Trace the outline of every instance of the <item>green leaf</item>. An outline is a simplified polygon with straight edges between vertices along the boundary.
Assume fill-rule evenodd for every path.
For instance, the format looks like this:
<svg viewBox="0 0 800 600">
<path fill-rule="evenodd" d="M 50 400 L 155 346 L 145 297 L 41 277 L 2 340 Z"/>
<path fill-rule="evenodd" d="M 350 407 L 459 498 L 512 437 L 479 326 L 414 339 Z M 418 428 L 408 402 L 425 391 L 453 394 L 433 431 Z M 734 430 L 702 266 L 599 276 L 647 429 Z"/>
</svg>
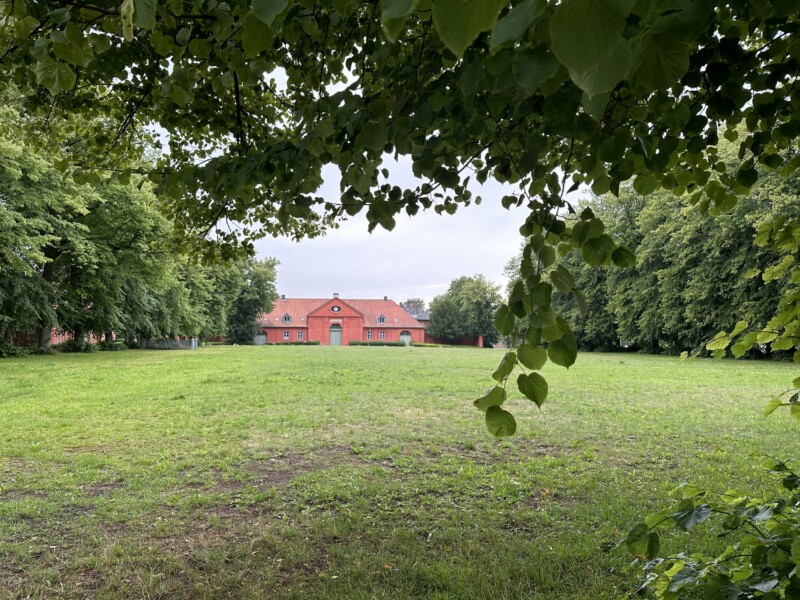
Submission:
<svg viewBox="0 0 800 600">
<path fill-rule="evenodd" d="M 541 308 L 549 308 L 552 300 L 552 285 L 546 282 L 538 282 L 533 287 L 531 297 L 533 304 Z"/>
<path fill-rule="evenodd" d="M 512 351 L 506 353 L 496 371 L 492 375 L 493 379 L 499 382 L 504 380 L 512 372 L 517 361 L 516 353 Z"/>
<path fill-rule="evenodd" d="M 748 322 L 743 320 L 739 320 L 736 324 L 734 328 L 730 333 L 730 337 L 734 337 L 738 335 L 743 331 L 749 326 Z"/>
<path fill-rule="evenodd" d="M 636 264 L 636 254 L 628 248 L 623 246 L 620 246 L 611 253 L 611 258 L 615 265 L 621 268 L 633 268 Z"/>
<path fill-rule="evenodd" d="M 681 587 L 682 587 L 688 583 L 693 583 L 700 576 L 700 572 L 691 567 L 684 567 L 674 575 L 673 575 L 668 588 L 668 591 L 674 593 L 679 591 Z"/>
<path fill-rule="evenodd" d="M 557 340 L 550 342 L 547 350 L 549 359 L 556 364 L 569 368 L 575 361 L 577 357 L 577 341 L 572 333 L 568 333 L 561 338 Z"/>
<path fill-rule="evenodd" d="M 508 0 L 436 0 L 433 4 L 433 18 L 435 27 L 440 37 L 449 50 L 460 58 L 466 49 L 477 37 L 480 33 L 492 29 L 496 21 L 501 8 L 507 4 Z"/>
<path fill-rule="evenodd" d="M 545 402 L 548 390 L 548 385 L 546 380 L 538 373 L 523 374 L 518 375 L 517 382 L 519 391 L 539 407 Z"/>
<path fill-rule="evenodd" d="M 597 238 L 587 240 L 581 246 L 581 252 L 584 258 L 589 265 L 596 266 L 603 264 L 610 255 L 614 246 L 612 238 L 608 234 L 604 234 Z"/>
<path fill-rule="evenodd" d="M 515 318 L 506 305 L 501 305 L 498 309 L 495 315 L 494 322 L 495 329 L 502 335 L 509 335 L 513 332 L 515 323 Z"/>
<path fill-rule="evenodd" d="M 757 182 L 758 178 L 758 171 L 754 168 L 750 168 L 748 169 L 741 169 L 737 172 L 736 177 L 737 183 L 745 187 L 749 188 Z"/>
<path fill-rule="evenodd" d="M 570 78 L 590 99 L 596 96 L 613 90 L 619 82 L 627 76 L 632 64 L 632 57 L 629 45 L 626 40 L 620 40 L 609 55 L 604 59 L 588 70 L 583 72 L 570 71 Z"/>
<path fill-rule="evenodd" d="M 516 423 L 513 415 L 509 412 L 504 410 L 498 406 L 492 406 L 487 409 L 485 419 L 487 428 L 490 433 L 496 437 L 500 438 L 512 436 L 516 430 Z"/>
<path fill-rule="evenodd" d="M 629 8 L 624 0 L 565 0 L 557 6 L 550 23 L 550 31 L 551 47 L 558 60 L 572 72 L 583 73 L 593 68 L 609 56 L 621 40 Z"/>
<path fill-rule="evenodd" d="M 286 7 L 288 3 L 288 0 L 252 0 L 252 9 L 256 16 L 266 24 L 271 26 L 277 15 L 281 13 Z"/>
<path fill-rule="evenodd" d="M 677 526 L 685 530 L 689 529 L 704 521 L 711 515 L 712 511 L 710 505 L 704 504 L 695 506 L 694 500 L 688 499 L 681 502 L 678 507 L 678 510 L 670 516 L 675 521 Z"/>
<path fill-rule="evenodd" d="M 66 63 L 58 62 L 48 57 L 46 59 L 38 61 L 36 67 L 36 77 L 38 83 L 44 85 L 53 96 L 62 91 L 70 89 L 75 85 L 76 79 L 75 73 Z"/>
<path fill-rule="evenodd" d="M 720 574 L 714 574 L 708 576 L 703 587 L 703 596 L 704 600 L 735 600 L 739 598 L 742 591 L 740 587 L 732 582 L 726 575 Z"/>
<path fill-rule="evenodd" d="M 649 536 L 650 530 L 646 523 L 639 523 L 632 528 L 626 537 L 625 542 L 631 553 L 637 556 L 646 556 L 649 542 Z"/>
<path fill-rule="evenodd" d="M 766 405 L 763 411 L 763 416 L 769 416 L 778 408 L 783 405 L 783 404 L 780 398 L 774 398 Z"/>
<path fill-rule="evenodd" d="M 490 46 L 493 50 L 514 45 L 525 33 L 542 15 L 546 7 L 546 0 L 526 0 L 513 8 L 502 18 L 496 23 L 491 32 Z"/>
<path fill-rule="evenodd" d="M 547 360 L 547 352 L 541 345 L 532 346 L 526 342 L 520 345 L 517 349 L 517 358 L 520 363 L 527 368 L 535 370 L 539 370 L 543 367 Z"/>
<path fill-rule="evenodd" d="M 727 336 L 725 331 L 720 331 L 711 341 L 706 344 L 706 349 L 711 350 L 724 350 L 729 345 L 731 341 L 730 337 Z"/>
<path fill-rule="evenodd" d="M 555 57 L 548 51 L 546 46 L 542 45 L 534 49 L 526 49 L 515 52 L 512 64 L 512 70 L 518 85 L 531 94 L 543 83 L 552 77 L 558 72 L 559 64 Z"/>
<path fill-rule="evenodd" d="M 134 7 L 133 20 L 133 24 L 134 26 L 146 29 L 154 29 L 156 22 L 156 0 L 133 0 Z"/>
<path fill-rule="evenodd" d="M 165 57 L 170 55 L 175 47 L 173 39 L 169 35 L 165 35 L 160 31 L 156 30 L 150 33 L 150 42 L 152 45 L 155 52 L 161 56 Z"/>
<path fill-rule="evenodd" d="M 251 11 L 247 14 L 243 20 L 242 39 L 242 45 L 247 57 L 252 58 L 256 56 L 261 52 L 271 47 L 274 41 L 275 35 L 271 28 L 262 21 L 255 13 Z"/>
<path fill-rule="evenodd" d="M 384 33 L 390 42 L 395 42 L 402 31 L 408 16 L 411 12 L 413 5 L 413 0 L 380 0 L 381 14 L 381 22 Z"/>
<path fill-rule="evenodd" d="M 546 245 L 540 249 L 538 256 L 540 263 L 543 268 L 547 268 L 551 266 L 555 263 L 556 258 L 556 254 L 555 250 L 552 246 Z"/>
<path fill-rule="evenodd" d="M 563 292 L 567 293 L 576 287 L 574 278 L 567 268 L 563 265 L 559 265 L 556 270 L 550 273 L 550 279 L 557 288 Z"/>
<path fill-rule="evenodd" d="M 637 176 L 633 183 L 634 190 L 641 196 L 647 196 L 655 191 L 659 186 L 658 178 L 651 174 Z"/>
<path fill-rule="evenodd" d="M 641 63 L 634 77 L 636 84 L 648 90 L 664 90 L 676 84 L 689 68 L 689 48 L 687 44 L 676 39 L 672 35 L 657 34 L 652 36 L 647 46 L 642 54 Z"/>
<path fill-rule="evenodd" d="M 505 389 L 499 386 L 494 386 L 482 396 L 474 401 L 474 405 L 479 409 L 485 412 L 489 407 L 502 405 L 507 398 L 507 394 Z"/>
<path fill-rule="evenodd" d="M 796 389 L 800 389 L 800 377 L 798 377 L 793 380 L 793 387 Z"/>
</svg>

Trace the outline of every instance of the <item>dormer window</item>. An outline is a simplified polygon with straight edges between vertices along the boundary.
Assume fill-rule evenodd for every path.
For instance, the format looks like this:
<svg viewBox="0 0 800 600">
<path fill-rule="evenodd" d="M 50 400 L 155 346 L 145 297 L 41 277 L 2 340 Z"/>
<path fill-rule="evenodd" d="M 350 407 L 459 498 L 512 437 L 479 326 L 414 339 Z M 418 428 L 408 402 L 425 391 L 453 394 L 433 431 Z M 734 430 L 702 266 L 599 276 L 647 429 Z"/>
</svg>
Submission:
<svg viewBox="0 0 800 600">
<path fill-rule="evenodd" d="M 382 314 L 378 316 L 378 320 L 377 318 L 379 324 L 384 324 L 386 321 L 386 319 L 384 315 Z"/>
<path fill-rule="evenodd" d="M 292 320 L 291 316 L 288 313 L 283 316 L 283 323 L 286 324 L 291 323 L 291 319 Z"/>
</svg>

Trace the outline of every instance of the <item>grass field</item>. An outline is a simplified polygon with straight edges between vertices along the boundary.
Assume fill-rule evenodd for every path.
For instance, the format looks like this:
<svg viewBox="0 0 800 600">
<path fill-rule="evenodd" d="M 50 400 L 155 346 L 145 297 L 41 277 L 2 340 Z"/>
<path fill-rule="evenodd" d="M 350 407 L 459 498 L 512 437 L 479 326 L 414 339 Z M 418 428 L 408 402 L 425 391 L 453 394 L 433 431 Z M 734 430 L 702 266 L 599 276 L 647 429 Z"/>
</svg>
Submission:
<svg viewBox="0 0 800 600">
<path fill-rule="evenodd" d="M 798 375 L 793 364 L 697 360 L 691 367 L 670 358 L 604 354 L 582 355 L 571 370 L 548 366 L 550 397 L 541 411 L 523 399 L 509 400 L 519 425 L 517 436 L 501 443 L 490 438 L 472 401 L 485 390 L 502 352 L 475 349 L 282 347 L 206 347 L 195 352 L 141 351 L 35 357 L 0 361 L 0 598 L 315 598 L 590 599 L 621 598 L 635 583 L 627 554 L 603 554 L 597 546 L 666 504 L 668 490 L 686 480 L 716 489 L 754 487 L 766 481 L 753 450 L 783 457 L 798 456 L 797 424 L 786 416 L 760 417 L 764 403 Z M 714 531 L 702 525 L 692 537 L 666 538 L 664 550 L 714 544 Z"/>
</svg>

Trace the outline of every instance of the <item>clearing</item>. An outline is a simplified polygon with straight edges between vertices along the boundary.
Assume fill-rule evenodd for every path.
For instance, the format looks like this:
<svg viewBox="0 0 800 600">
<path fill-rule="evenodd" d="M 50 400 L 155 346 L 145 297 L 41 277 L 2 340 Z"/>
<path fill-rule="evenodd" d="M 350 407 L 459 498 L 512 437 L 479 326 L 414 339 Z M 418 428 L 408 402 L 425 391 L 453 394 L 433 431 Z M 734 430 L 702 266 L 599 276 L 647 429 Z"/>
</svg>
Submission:
<svg viewBox="0 0 800 600">
<path fill-rule="evenodd" d="M 669 489 L 687 480 L 718 489 L 753 487 L 769 480 L 752 451 L 787 457 L 798 455 L 797 423 L 782 412 L 767 419 L 760 415 L 766 401 L 789 386 L 797 370 L 792 364 L 700 360 L 687 366 L 676 359 L 623 354 L 583 354 L 569 371 L 548 364 L 549 399 L 541 411 L 518 395 L 508 401 L 518 421 L 518 435 L 501 443 L 490 438 L 472 400 L 486 390 L 502 352 L 470 348 L 207 347 L 196 351 L 131 351 L 0 360 L 0 598 L 378 598 L 527 599 L 619 598 L 635 584 L 626 553 L 603 554 L 597 546 L 667 504 Z M 714 543 L 715 531 L 705 525 L 680 543 L 698 548 Z M 674 549 L 674 538 L 663 539 L 664 552 Z"/>
</svg>

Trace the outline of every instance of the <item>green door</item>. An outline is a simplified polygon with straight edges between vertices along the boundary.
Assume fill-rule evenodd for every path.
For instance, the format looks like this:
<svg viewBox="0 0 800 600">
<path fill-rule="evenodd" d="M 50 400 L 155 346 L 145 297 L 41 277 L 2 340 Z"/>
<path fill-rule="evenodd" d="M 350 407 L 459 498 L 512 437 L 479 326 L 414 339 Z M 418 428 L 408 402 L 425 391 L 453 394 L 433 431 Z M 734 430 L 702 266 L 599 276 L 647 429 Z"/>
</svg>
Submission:
<svg viewBox="0 0 800 600">
<path fill-rule="evenodd" d="M 411 332 L 407 331 L 402 331 L 400 334 L 400 341 L 404 342 L 407 346 L 411 344 L 412 338 Z"/>
<path fill-rule="evenodd" d="M 333 324 L 330 328 L 330 339 L 329 344 L 332 346 L 342 346 L 342 329 L 341 325 L 337 324 Z"/>
</svg>

